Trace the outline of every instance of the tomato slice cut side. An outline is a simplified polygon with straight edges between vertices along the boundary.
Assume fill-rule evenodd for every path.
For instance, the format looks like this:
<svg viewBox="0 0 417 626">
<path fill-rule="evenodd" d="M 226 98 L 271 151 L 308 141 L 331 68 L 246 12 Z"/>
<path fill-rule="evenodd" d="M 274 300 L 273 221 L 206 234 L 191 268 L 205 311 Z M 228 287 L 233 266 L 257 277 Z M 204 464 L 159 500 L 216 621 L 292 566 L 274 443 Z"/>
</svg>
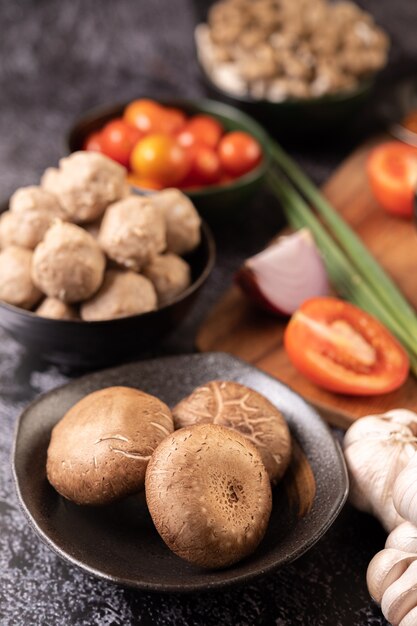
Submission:
<svg viewBox="0 0 417 626">
<path fill-rule="evenodd" d="M 384 326 L 377 320 L 354 305 L 335 298 L 321 297 L 306 301 L 290 320 L 284 335 L 284 345 L 290 359 L 296 368 L 309 379 L 317 385 L 333 392 L 354 395 L 374 395 L 387 393 L 396 389 L 403 384 L 407 377 L 409 369 L 409 360 L 406 351 Z"/>
</svg>

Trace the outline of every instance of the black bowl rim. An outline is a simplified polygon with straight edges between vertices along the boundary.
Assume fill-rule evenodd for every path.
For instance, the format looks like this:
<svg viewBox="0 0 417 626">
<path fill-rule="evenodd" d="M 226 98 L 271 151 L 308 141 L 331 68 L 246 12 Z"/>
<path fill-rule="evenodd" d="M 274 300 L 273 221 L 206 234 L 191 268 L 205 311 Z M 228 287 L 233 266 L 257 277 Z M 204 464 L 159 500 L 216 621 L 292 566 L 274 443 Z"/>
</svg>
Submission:
<svg viewBox="0 0 417 626">
<path fill-rule="evenodd" d="M 69 327 L 75 328 L 80 326 L 85 327 L 104 327 L 109 324 L 123 324 L 128 320 L 151 318 L 155 313 L 172 308 L 195 292 L 205 283 L 213 269 L 216 258 L 216 244 L 211 230 L 206 222 L 202 218 L 201 223 L 201 231 L 205 239 L 208 251 L 206 263 L 199 277 L 185 290 L 169 303 L 155 310 L 144 313 L 115 318 L 104 320 L 97 320 L 91 321 L 78 319 L 74 320 L 46 318 L 33 312 L 2 301 L 0 301 L 0 310 L 5 309 L 18 316 L 34 320 L 38 323 L 48 325 L 55 323 L 62 325 L 64 323 Z"/>
<path fill-rule="evenodd" d="M 247 95 L 239 95 L 228 92 L 217 86 L 212 80 L 200 59 L 198 48 L 194 36 L 194 46 L 196 54 L 197 64 L 204 79 L 210 88 L 219 95 L 228 99 L 247 105 L 256 105 L 274 107 L 278 108 L 293 107 L 305 108 L 309 106 L 314 106 L 322 104 L 331 104 L 341 102 L 345 102 L 360 96 L 373 86 L 377 76 L 384 68 L 371 73 L 360 81 L 356 87 L 320 96 L 316 96 L 309 98 L 297 98 L 293 97 L 287 98 L 281 101 L 274 101 L 263 98 L 258 99 Z M 197 27 L 206 22 L 201 22 Z"/>
<path fill-rule="evenodd" d="M 196 592 L 209 592 L 227 588 L 253 581 L 273 572 L 279 568 L 297 559 L 309 551 L 326 533 L 338 517 L 347 500 L 349 492 L 349 476 L 343 452 L 339 441 L 332 434 L 330 428 L 312 405 L 289 386 L 253 365 L 233 355 L 222 352 L 210 352 L 198 354 L 182 354 L 159 357 L 150 360 L 162 362 L 189 356 L 210 358 L 216 356 L 240 363 L 259 372 L 265 377 L 287 389 L 291 394 L 304 403 L 315 419 L 324 426 L 333 442 L 335 454 L 338 459 L 341 476 L 341 481 L 344 487 L 339 496 L 332 504 L 332 509 L 325 523 L 306 540 L 302 547 L 294 550 L 278 563 L 272 563 L 260 570 L 234 576 L 226 581 L 211 583 L 204 587 L 199 583 L 184 586 L 180 584 L 153 584 L 123 579 L 101 571 L 80 561 L 54 543 L 33 518 L 31 513 L 25 502 L 20 489 L 16 466 L 16 458 L 18 439 L 21 423 L 27 413 L 45 397 L 54 392 L 73 385 L 77 381 L 92 377 L 95 373 L 90 373 L 40 394 L 22 410 L 18 418 L 14 431 L 11 457 L 12 473 L 19 504 L 29 524 L 44 543 L 56 554 L 65 561 L 98 578 L 141 591 L 160 593 L 177 593 L 186 594 Z M 120 365 L 100 370 L 100 374 L 130 366 L 141 361 L 136 361 L 127 365 Z"/>
<path fill-rule="evenodd" d="M 215 196 L 230 191 L 241 188 L 263 178 L 267 170 L 270 159 L 268 144 L 269 140 L 267 132 L 257 121 L 245 112 L 229 104 L 207 98 L 197 99 L 167 97 L 165 98 L 154 98 L 156 102 L 179 108 L 189 106 L 194 107 L 202 112 L 212 113 L 234 120 L 242 117 L 242 123 L 254 126 L 258 135 L 257 139 L 261 145 L 263 152 L 262 161 L 251 171 L 229 182 L 219 185 L 209 185 L 199 190 L 180 190 L 192 200 L 210 196 Z M 71 138 L 76 128 L 82 123 L 88 123 L 107 113 L 110 114 L 112 110 L 124 109 L 131 101 L 99 105 L 88 110 L 81 114 L 66 132 L 66 148 L 71 152 Z M 148 192 L 152 190 L 131 185 L 132 188 L 144 192 Z M 139 96 L 144 99 L 150 95 Z"/>
</svg>

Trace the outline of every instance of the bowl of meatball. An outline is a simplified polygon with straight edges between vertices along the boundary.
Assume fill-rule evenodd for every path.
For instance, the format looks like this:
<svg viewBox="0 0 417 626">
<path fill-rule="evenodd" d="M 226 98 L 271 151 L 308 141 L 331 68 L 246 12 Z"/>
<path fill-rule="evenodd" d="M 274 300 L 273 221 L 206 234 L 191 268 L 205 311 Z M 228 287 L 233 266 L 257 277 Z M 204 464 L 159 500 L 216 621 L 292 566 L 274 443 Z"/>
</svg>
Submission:
<svg viewBox="0 0 417 626">
<path fill-rule="evenodd" d="M 126 181 L 124 168 L 102 154 L 81 151 L 60 160 L 58 167 L 47 169 L 38 185 L 18 189 L 11 197 L 0 218 L 0 325 L 20 343 L 46 360 L 70 368 L 88 369 L 135 358 L 183 320 L 212 269 L 215 257 L 215 245 L 210 230 L 200 217 L 191 201 L 177 189 L 167 189 L 147 197 L 133 194 Z"/>
<path fill-rule="evenodd" d="M 389 37 L 375 22 L 371 15 L 349 0 L 334 2 L 326 0 L 262 0 L 254 3 L 249 0 L 223 0 L 214 3 L 194 31 L 197 54 L 204 81 L 213 95 L 243 109 L 281 134 L 295 134 L 332 129 L 342 122 L 350 120 L 360 109 L 370 94 L 377 74 L 387 63 L 389 50 Z"/>
</svg>

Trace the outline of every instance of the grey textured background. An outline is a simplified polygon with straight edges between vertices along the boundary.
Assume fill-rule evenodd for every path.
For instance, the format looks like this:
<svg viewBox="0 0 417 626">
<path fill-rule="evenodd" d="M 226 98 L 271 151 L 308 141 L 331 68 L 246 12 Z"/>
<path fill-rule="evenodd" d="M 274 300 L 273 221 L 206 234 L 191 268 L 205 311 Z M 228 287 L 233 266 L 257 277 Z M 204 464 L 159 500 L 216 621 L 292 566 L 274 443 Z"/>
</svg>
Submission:
<svg viewBox="0 0 417 626">
<path fill-rule="evenodd" d="M 11 476 L 10 455 L 15 420 L 22 407 L 37 394 L 68 380 L 65 375 L 42 363 L 0 332 L 0 611 L 0 626 L 73 624 L 82 625 L 263 625 L 365 626 L 385 624 L 377 607 L 370 602 L 363 580 L 368 560 L 383 545 L 384 535 L 375 521 L 347 507 L 322 542 L 299 561 L 258 583 L 224 593 L 183 597 L 138 593 L 97 580 L 64 563 L 43 546 L 28 525 L 18 507 Z M 207 3 L 182 0 L 54 0 L 0 0 L 0 195 L 6 199 L 16 187 L 36 182 L 44 169 L 57 161 L 65 150 L 64 135 L 74 118 L 88 107 L 143 95 L 174 95 L 195 97 L 204 94 L 193 55 L 192 28 Z M 216 232 L 219 250 L 218 263 L 205 291 L 187 322 L 154 351 L 158 354 L 192 351 L 195 332 L 209 307 L 229 283 L 233 272 L 245 257 L 259 249 L 282 224 L 279 206 L 266 193 L 244 211 L 238 225 Z M 417 3 L 413 0 L 369 0 L 361 2 L 393 36 L 391 63 L 379 81 L 382 91 L 395 77 L 417 70 Z M 332 144 L 306 142 L 296 148 L 289 146 L 316 181 L 321 183 L 361 136 L 374 128 L 373 105 L 378 104 L 379 91 L 356 127 L 343 139 L 336 135 Z"/>
</svg>

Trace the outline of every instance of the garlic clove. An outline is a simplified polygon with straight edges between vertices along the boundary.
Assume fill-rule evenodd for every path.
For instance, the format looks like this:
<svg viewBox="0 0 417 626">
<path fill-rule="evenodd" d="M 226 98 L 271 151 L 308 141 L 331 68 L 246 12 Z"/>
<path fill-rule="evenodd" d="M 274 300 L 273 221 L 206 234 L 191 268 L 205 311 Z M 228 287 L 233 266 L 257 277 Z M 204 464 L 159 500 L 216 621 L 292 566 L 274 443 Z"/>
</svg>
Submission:
<svg viewBox="0 0 417 626">
<path fill-rule="evenodd" d="M 384 418 L 387 419 L 387 418 L 394 422 L 398 424 L 402 424 L 410 428 L 411 432 L 415 435 L 417 434 L 417 415 L 415 412 L 405 409 L 395 409 L 389 411 L 384 414 Z"/>
<path fill-rule="evenodd" d="M 406 519 L 412 523 L 417 524 L 417 456 L 415 453 L 404 469 L 398 474 L 393 487 L 393 497 L 394 505 L 399 513 Z"/>
<path fill-rule="evenodd" d="M 410 564 L 417 559 L 417 554 L 408 553 L 398 550 L 389 548 L 381 551 L 375 555 L 369 564 L 366 577 L 368 589 L 370 594 L 375 601 L 380 605 L 384 594 L 388 588 L 404 574 Z"/>
<path fill-rule="evenodd" d="M 399 578 L 389 586 L 383 594 L 381 604 L 381 610 L 388 621 L 394 626 L 398 626 L 405 617 L 417 604 L 417 562 L 413 561 Z M 417 555 L 413 556 L 417 559 Z"/>
<path fill-rule="evenodd" d="M 389 535 L 386 542 L 385 547 L 400 550 L 407 552 L 417 553 L 417 527 L 410 522 L 406 521 L 395 528 Z"/>
<path fill-rule="evenodd" d="M 408 612 L 404 618 L 400 622 L 399 626 L 416 626 L 417 622 L 417 606 L 412 609 L 412 610 Z"/>
</svg>

